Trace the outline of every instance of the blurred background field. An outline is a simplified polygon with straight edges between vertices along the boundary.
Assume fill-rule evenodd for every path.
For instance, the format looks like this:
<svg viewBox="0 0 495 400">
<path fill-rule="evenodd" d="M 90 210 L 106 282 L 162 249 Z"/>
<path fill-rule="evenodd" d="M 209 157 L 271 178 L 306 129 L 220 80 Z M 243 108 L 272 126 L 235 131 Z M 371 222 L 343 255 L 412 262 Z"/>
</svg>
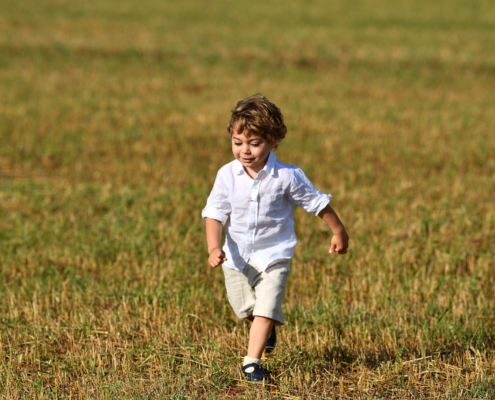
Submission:
<svg viewBox="0 0 495 400">
<path fill-rule="evenodd" d="M 487 399 L 495 397 L 495 107 L 495 4 L 490 1 L 388 1 L 254 0 L 248 3 L 185 1 L 90 0 L 83 2 L 8 0 L 1 6 L 0 21 L 0 391 L 2 398 L 358 398 L 410 398 Z M 276 153 L 283 162 L 299 165 L 321 191 L 334 194 L 332 202 L 352 237 L 349 255 L 331 258 L 326 254 L 331 235 L 320 220 L 296 209 L 297 246 L 285 303 L 287 325 L 280 330 L 277 351 L 264 362 L 277 380 L 264 388 L 245 384 L 238 369 L 246 348 L 249 325 L 236 320 L 226 300 L 222 272 L 208 267 L 201 212 L 219 167 L 233 159 L 225 128 L 236 101 L 260 91 L 282 109 L 290 132 Z"/>
</svg>

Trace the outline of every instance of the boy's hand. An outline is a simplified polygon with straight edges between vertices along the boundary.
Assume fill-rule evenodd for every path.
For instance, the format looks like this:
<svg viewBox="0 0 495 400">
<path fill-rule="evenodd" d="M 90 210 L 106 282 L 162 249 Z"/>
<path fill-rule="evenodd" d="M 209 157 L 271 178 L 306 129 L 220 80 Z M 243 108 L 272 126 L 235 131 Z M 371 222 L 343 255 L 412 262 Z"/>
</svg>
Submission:
<svg viewBox="0 0 495 400">
<path fill-rule="evenodd" d="M 329 204 L 318 214 L 323 220 L 330 228 L 334 234 L 331 240 L 331 245 L 328 253 L 346 254 L 348 246 L 349 238 L 344 226 L 331 206 Z"/>
<path fill-rule="evenodd" d="M 338 234 L 334 234 L 331 241 L 331 245 L 329 251 L 329 253 L 334 253 L 342 255 L 347 253 L 349 238 L 349 237 L 346 231 L 342 232 L 344 233 Z"/>
<path fill-rule="evenodd" d="M 219 248 L 215 248 L 217 249 L 212 250 L 209 256 L 209 260 L 208 261 L 211 267 L 215 268 L 222 264 L 225 261 L 227 261 L 227 258 L 225 258 L 225 254 L 223 250 Z"/>
</svg>

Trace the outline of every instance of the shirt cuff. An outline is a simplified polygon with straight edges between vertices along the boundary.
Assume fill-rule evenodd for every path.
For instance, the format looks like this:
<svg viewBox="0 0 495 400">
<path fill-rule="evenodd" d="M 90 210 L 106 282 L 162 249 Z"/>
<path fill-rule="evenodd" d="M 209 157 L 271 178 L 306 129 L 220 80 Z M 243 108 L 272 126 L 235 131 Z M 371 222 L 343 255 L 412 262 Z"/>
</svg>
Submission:
<svg viewBox="0 0 495 400">
<path fill-rule="evenodd" d="M 318 201 L 316 205 L 315 217 L 316 215 L 317 217 L 319 213 L 329 204 L 332 197 L 332 195 L 330 194 L 323 194 L 322 192 L 322 195 L 320 199 Z"/>
<path fill-rule="evenodd" d="M 213 208 L 209 207 L 206 208 L 202 210 L 202 218 L 204 219 L 208 218 L 220 221 L 224 226 L 227 221 L 228 217 L 229 216 L 227 216 L 221 212 Z"/>
</svg>

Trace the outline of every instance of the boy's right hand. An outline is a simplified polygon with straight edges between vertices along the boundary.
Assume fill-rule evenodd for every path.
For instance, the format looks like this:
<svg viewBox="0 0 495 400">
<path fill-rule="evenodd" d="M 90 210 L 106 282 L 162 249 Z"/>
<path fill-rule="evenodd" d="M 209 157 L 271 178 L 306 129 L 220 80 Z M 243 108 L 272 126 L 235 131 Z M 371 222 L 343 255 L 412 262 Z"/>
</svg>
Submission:
<svg viewBox="0 0 495 400">
<path fill-rule="evenodd" d="M 209 256 L 209 260 L 208 261 L 211 267 L 215 268 L 222 264 L 225 261 L 227 261 L 227 258 L 225 258 L 225 254 L 223 250 L 219 248 L 215 248 L 217 249 L 212 250 Z"/>
</svg>

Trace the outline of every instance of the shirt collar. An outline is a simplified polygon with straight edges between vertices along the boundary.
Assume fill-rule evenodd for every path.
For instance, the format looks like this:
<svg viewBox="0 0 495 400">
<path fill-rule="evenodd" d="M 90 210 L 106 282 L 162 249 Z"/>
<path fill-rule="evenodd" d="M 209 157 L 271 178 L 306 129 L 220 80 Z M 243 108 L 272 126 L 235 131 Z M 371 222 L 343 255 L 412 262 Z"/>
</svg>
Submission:
<svg viewBox="0 0 495 400">
<path fill-rule="evenodd" d="M 266 171 L 267 175 L 271 175 L 273 176 L 275 172 L 275 166 L 277 159 L 275 154 L 272 149 L 270 152 L 267 163 L 265 165 L 264 170 Z"/>
<path fill-rule="evenodd" d="M 273 176 L 275 172 L 275 166 L 277 159 L 275 154 L 272 149 L 270 151 L 267 162 L 264 167 L 263 169 L 266 173 L 267 175 L 271 175 Z M 234 172 L 238 175 L 243 174 L 241 173 L 246 173 L 243 166 L 240 161 L 236 159 L 234 162 L 233 169 L 234 167 Z"/>
<path fill-rule="evenodd" d="M 240 161 L 236 159 L 235 158 L 233 165 L 234 172 L 238 175 L 245 173 L 244 169 Z"/>
</svg>

